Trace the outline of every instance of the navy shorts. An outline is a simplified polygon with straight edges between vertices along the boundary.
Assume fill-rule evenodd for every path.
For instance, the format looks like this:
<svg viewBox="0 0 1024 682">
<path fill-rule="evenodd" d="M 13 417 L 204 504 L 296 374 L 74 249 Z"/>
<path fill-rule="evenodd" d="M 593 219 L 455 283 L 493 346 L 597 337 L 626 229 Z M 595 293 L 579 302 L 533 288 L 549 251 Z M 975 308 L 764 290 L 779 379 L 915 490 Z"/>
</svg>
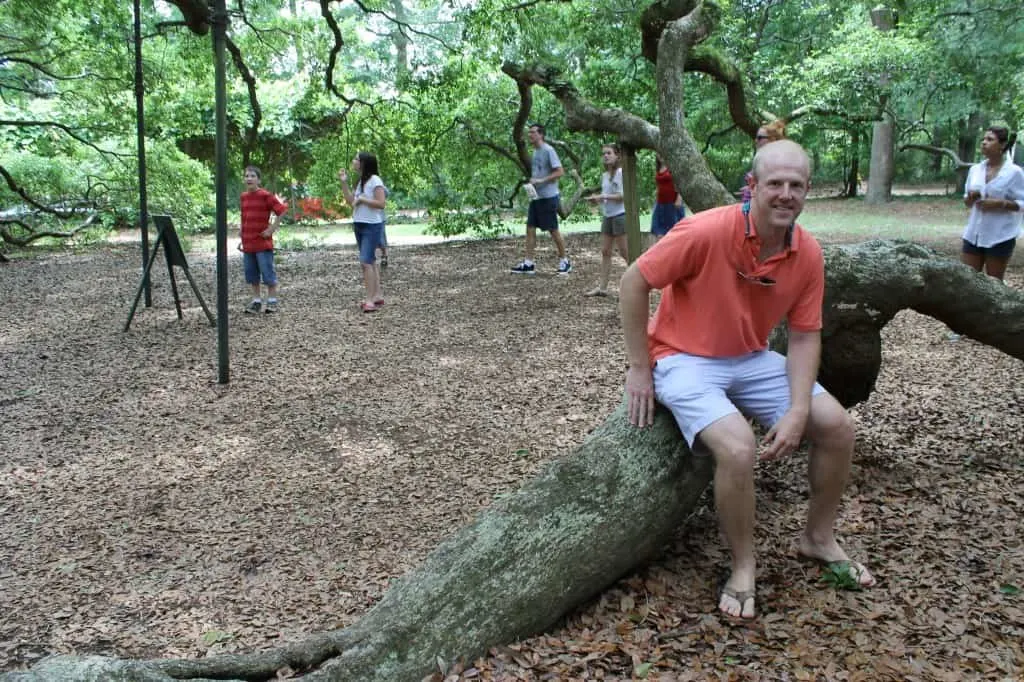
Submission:
<svg viewBox="0 0 1024 682">
<path fill-rule="evenodd" d="M 273 250 L 267 250 L 253 253 L 243 252 L 243 263 L 246 282 L 251 285 L 259 285 L 262 276 L 263 285 L 272 286 L 277 286 L 277 278 L 274 265 Z"/>
<path fill-rule="evenodd" d="M 376 223 L 354 222 L 354 230 L 359 251 L 359 259 L 361 264 L 371 265 L 375 263 L 377 248 L 382 245 L 384 230 L 384 222 Z"/>
<path fill-rule="evenodd" d="M 1014 251 L 1016 239 L 1014 238 L 999 243 L 989 247 L 980 247 L 970 243 L 966 240 L 962 240 L 962 252 L 966 254 L 976 255 L 991 256 L 997 258 L 1002 258 L 1009 259 Z"/>
<path fill-rule="evenodd" d="M 676 207 L 674 203 L 656 203 L 652 215 L 652 219 L 651 232 L 656 235 L 663 236 L 678 222 L 685 216 L 685 210 L 680 207 Z"/>
<path fill-rule="evenodd" d="M 536 199 L 531 201 L 528 208 L 527 227 L 536 227 L 543 231 L 555 231 L 559 229 L 558 222 L 558 210 L 560 202 L 560 196 Z"/>
</svg>

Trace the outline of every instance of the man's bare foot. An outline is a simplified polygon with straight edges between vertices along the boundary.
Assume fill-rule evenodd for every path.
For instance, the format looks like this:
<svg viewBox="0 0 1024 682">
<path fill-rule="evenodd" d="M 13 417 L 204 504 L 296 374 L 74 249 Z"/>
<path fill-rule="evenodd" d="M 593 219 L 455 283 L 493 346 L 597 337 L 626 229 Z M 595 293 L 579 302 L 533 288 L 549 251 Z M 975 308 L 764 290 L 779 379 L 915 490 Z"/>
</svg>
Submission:
<svg viewBox="0 0 1024 682">
<path fill-rule="evenodd" d="M 827 567 L 835 573 L 841 573 L 845 572 L 861 587 L 871 587 L 876 583 L 875 579 L 864 565 L 856 561 L 850 559 L 846 553 L 833 538 L 829 542 L 821 543 L 812 542 L 806 535 L 800 538 L 797 547 L 797 553 L 799 557 L 813 561 Z"/>
<path fill-rule="evenodd" d="M 718 608 L 723 614 L 735 618 L 742 618 L 748 620 L 756 617 L 756 602 L 755 604 L 756 593 L 754 589 L 746 590 L 735 590 L 727 586 L 723 586 L 721 593 Z"/>
<path fill-rule="evenodd" d="M 753 619 L 756 615 L 756 604 L 755 573 L 753 569 L 746 570 L 733 567 L 731 573 L 726 581 L 720 585 L 720 591 L 718 608 L 724 614 L 733 618 Z"/>
</svg>

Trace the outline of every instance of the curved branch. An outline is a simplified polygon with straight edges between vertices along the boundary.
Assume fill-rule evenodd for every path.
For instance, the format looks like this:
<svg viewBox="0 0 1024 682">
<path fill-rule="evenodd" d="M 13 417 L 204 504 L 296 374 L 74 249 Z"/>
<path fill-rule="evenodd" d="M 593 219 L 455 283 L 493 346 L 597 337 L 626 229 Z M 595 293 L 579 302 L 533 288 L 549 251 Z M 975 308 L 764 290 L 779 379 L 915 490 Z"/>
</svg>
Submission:
<svg viewBox="0 0 1024 682">
<path fill-rule="evenodd" d="M 56 128 L 62 131 L 70 137 L 102 154 L 113 156 L 119 158 L 134 158 L 133 154 L 125 154 L 101 148 L 94 143 L 80 136 L 71 128 L 63 123 L 52 121 L 20 120 L 0 120 L 0 126 L 25 127 L 51 127 Z"/>
<path fill-rule="evenodd" d="M 730 115 L 735 124 L 753 139 L 761 123 L 751 115 L 748 106 L 742 73 L 729 58 L 716 50 L 705 46 L 693 48 L 684 66 L 685 71 L 705 73 L 725 86 Z"/>
<path fill-rule="evenodd" d="M 658 149 L 663 159 L 667 162 L 679 192 L 694 212 L 733 202 L 733 196 L 713 175 L 685 125 L 685 100 L 682 74 L 692 47 L 706 38 L 718 22 L 720 12 L 715 4 L 701 2 L 688 14 L 667 24 L 662 32 L 658 45 L 658 58 L 656 64 L 656 74 L 658 85 L 658 104 L 661 136 Z"/>
<path fill-rule="evenodd" d="M 92 75 L 87 73 L 71 76 L 62 76 L 44 67 L 42 63 L 29 59 L 16 57 L 6 54 L 3 59 L 4 63 L 15 63 L 24 65 L 47 76 L 47 78 L 59 81 L 70 81 L 79 80 L 92 77 Z M 108 79 L 111 80 L 119 80 L 117 79 Z"/>
<path fill-rule="evenodd" d="M 523 10 L 546 2 L 565 3 L 571 3 L 573 0 L 524 0 L 523 2 L 513 5 L 503 7 L 498 10 L 500 12 L 513 12 Z"/>
<path fill-rule="evenodd" d="M 446 42 L 442 37 L 417 29 L 411 24 L 387 13 L 387 12 L 369 7 L 361 0 L 354 0 L 355 4 L 366 14 L 377 14 L 383 17 L 390 22 L 397 26 L 402 35 L 408 38 L 407 32 L 434 40 L 451 53 L 456 53 L 458 50 Z M 571 0 L 563 0 L 561 1 L 571 2 Z"/>
<path fill-rule="evenodd" d="M 471 123 L 466 119 L 462 117 L 456 117 L 455 122 L 464 128 L 469 135 L 470 140 L 472 143 L 490 150 L 497 155 L 506 159 L 520 170 L 524 170 L 527 179 L 529 175 L 529 167 L 528 162 L 526 169 L 523 169 L 523 163 L 521 158 L 497 144 L 480 136 Z M 518 125 L 513 130 L 513 137 L 516 130 L 521 130 L 522 126 Z"/>
<path fill-rule="evenodd" d="M 515 79 L 519 98 L 519 107 L 512 128 L 512 139 L 515 147 L 519 165 L 528 180 L 531 174 L 531 159 L 524 137 L 529 115 L 532 110 L 533 102 L 531 84 L 524 80 Z"/>
<path fill-rule="evenodd" d="M 257 92 L 256 81 L 244 60 L 240 50 L 230 37 L 226 37 L 225 46 L 231 54 L 233 62 L 242 79 L 246 83 L 250 105 L 253 116 L 252 124 L 246 131 L 243 149 L 243 166 L 249 165 L 251 154 L 257 145 L 259 127 L 262 120 L 262 113 Z"/>
<path fill-rule="evenodd" d="M 70 238 L 82 231 L 97 223 L 99 217 L 99 213 L 93 213 L 87 217 L 83 223 L 69 230 L 64 231 L 52 230 L 40 230 L 20 220 L 14 219 L 0 219 L 0 238 L 6 243 L 21 247 L 26 246 L 37 240 L 47 237 L 66 239 Z M 28 232 L 27 236 L 20 237 L 16 235 L 9 229 L 9 225 L 18 225 Z"/>
<path fill-rule="evenodd" d="M 66 219 L 71 217 L 75 214 L 68 212 L 60 211 L 49 206 L 29 195 L 25 189 L 19 185 L 7 169 L 0 164 L 0 174 L 4 179 L 9 189 L 20 197 L 25 202 L 40 212 L 49 214 L 62 219 Z M 27 229 L 31 230 L 31 227 L 16 220 L 8 220 L 3 222 L 22 224 Z"/>
<path fill-rule="evenodd" d="M 872 123 L 881 120 L 881 115 L 862 116 L 852 115 L 844 111 L 816 104 L 807 104 L 797 108 L 784 117 L 788 122 L 807 115 L 814 115 L 831 117 L 840 119 L 851 123 L 860 124 Z"/>
<path fill-rule="evenodd" d="M 334 81 L 334 74 L 338 55 L 344 45 L 344 40 L 339 26 L 329 7 L 331 0 L 320 0 L 319 4 L 322 16 L 327 24 L 334 41 L 328 55 L 328 63 L 325 72 L 325 88 L 347 104 L 340 116 L 343 120 L 356 104 L 356 100 L 347 97 L 339 91 Z"/>
<path fill-rule="evenodd" d="M 525 66 L 507 62 L 502 65 L 502 71 L 522 86 L 540 85 L 553 94 L 562 104 L 566 117 L 567 128 L 571 131 L 586 131 L 610 133 L 618 136 L 620 141 L 635 148 L 657 149 L 659 134 L 658 128 L 640 117 L 620 109 L 597 107 L 581 96 L 573 84 L 561 78 L 558 69 L 544 65 Z"/>
<path fill-rule="evenodd" d="M 916 144 L 904 144 L 898 148 L 898 151 L 913 150 L 923 151 L 931 154 L 945 156 L 951 159 L 954 165 L 954 169 L 958 170 L 970 168 L 972 163 L 961 160 L 956 151 L 948 148 L 930 145 Z"/>
<path fill-rule="evenodd" d="M 198 35 L 206 35 L 209 31 L 212 19 L 211 9 L 206 1 L 202 0 L 169 0 L 170 3 L 176 6 L 183 15 L 185 23 L 192 32 Z"/>
<path fill-rule="evenodd" d="M 697 48 L 694 43 L 685 63 L 680 66 L 679 75 L 686 71 L 705 73 L 725 86 L 729 111 L 735 124 L 753 138 L 760 123 L 749 113 L 742 73 L 726 56 L 716 50 L 706 47 Z M 711 7 L 711 3 L 702 3 L 695 0 L 665 0 L 650 5 L 641 16 L 642 55 L 655 65 L 659 58 L 659 46 L 663 33 L 670 24 L 690 14 L 702 4 Z"/>
</svg>

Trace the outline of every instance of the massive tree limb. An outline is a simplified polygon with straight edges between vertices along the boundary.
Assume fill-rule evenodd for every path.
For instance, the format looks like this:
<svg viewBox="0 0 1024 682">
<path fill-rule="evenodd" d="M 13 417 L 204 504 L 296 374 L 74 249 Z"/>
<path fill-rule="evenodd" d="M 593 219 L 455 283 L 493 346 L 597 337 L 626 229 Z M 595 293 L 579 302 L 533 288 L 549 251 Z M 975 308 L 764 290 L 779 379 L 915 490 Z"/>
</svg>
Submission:
<svg viewBox="0 0 1024 682">
<path fill-rule="evenodd" d="M 212 19 L 212 13 L 208 2 L 201 0 L 169 0 L 171 4 L 175 5 L 180 10 L 189 29 L 194 33 L 198 35 L 206 35 L 209 31 Z"/>
<path fill-rule="evenodd" d="M 284 668 L 308 682 L 417 682 L 443 664 L 480 655 L 490 647 L 541 632 L 623 576 L 656 557 L 680 522 L 691 512 L 712 475 L 708 460 L 692 457 L 669 414 L 660 412 L 652 429 L 638 430 L 628 426 L 621 406 L 570 454 L 551 463 L 536 479 L 499 501 L 429 555 L 422 566 L 396 583 L 362 619 L 346 629 L 325 633 L 264 653 L 189 660 L 121 661 L 96 657 L 61 657 L 44 661 L 29 672 L 0 675 L 1 682 L 75 682 L 87 680 L 117 680 L 123 682 L 169 682 L 173 680 L 271 680 Z M 935 317 L 958 331 L 1024 360 L 1024 294 L 915 244 L 880 241 L 826 249 L 827 275 L 821 381 L 847 406 L 868 397 L 880 366 L 880 330 L 899 310 L 910 309 Z"/>
<path fill-rule="evenodd" d="M 679 71 L 679 79 L 684 71 L 705 73 L 721 83 L 725 88 L 730 115 L 735 124 L 753 138 L 760 123 L 751 113 L 747 102 L 742 73 L 729 58 L 716 50 L 705 46 L 700 46 L 693 49 Z M 641 43 L 643 56 L 656 66 L 660 57 L 659 48 L 663 33 L 670 25 L 692 13 L 703 5 L 717 12 L 718 8 L 710 3 L 693 0 L 663 0 L 652 4 L 641 14 Z"/>
<path fill-rule="evenodd" d="M 677 188 L 693 211 L 700 211 L 731 202 L 733 197 L 711 172 L 685 124 L 685 95 L 682 74 L 690 52 L 694 46 L 707 38 L 720 18 L 719 8 L 712 3 L 698 3 L 692 12 L 667 24 L 659 39 L 656 72 L 658 87 L 658 104 L 661 139 L 658 147 L 677 181 Z"/>
<path fill-rule="evenodd" d="M 701 210 L 732 201 L 732 197 L 711 172 L 685 127 L 681 130 L 673 130 L 677 138 L 684 140 L 676 150 L 663 149 L 662 134 L 657 127 L 640 117 L 621 109 L 598 107 L 585 98 L 572 83 L 562 77 L 558 69 L 545 65 L 523 65 L 506 62 L 501 70 L 523 87 L 538 85 L 551 92 L 562 105 L 568 130 L 580 132 L 599 132 L 617 136 L 618 141 L 635 149 L 663 150 L 680 192 L 687 204 L 696 210 Z M 683 108 L 681 85 L 663 106 Z"/>
</svg>

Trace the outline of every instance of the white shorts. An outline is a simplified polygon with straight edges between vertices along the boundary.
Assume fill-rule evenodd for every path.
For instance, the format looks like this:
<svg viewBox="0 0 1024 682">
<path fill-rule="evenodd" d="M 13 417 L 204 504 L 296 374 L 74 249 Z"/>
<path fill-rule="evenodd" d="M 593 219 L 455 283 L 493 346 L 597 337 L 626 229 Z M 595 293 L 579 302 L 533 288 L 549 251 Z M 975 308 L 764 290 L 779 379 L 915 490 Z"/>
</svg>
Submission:
<svg viewBox="0 0 1024 682">
<path fill-rule="evenodd" d="M 653 370 L 654 387 L 657 400 L 671 411 L 691 449 L 700 432 L 719 419 L 737 412 L 749 418 L 753 418 L 765 427 L 770 429 L 790 407 L 790 392 L 785 357 L 775 351 L 758 351 L 746 355 L 724 358 L 712 358 L 683 354 L 672 355 L 658 360 Z M 825 389 L 815 382 L 811 395 L 824 393 Z"/>
</svg>

